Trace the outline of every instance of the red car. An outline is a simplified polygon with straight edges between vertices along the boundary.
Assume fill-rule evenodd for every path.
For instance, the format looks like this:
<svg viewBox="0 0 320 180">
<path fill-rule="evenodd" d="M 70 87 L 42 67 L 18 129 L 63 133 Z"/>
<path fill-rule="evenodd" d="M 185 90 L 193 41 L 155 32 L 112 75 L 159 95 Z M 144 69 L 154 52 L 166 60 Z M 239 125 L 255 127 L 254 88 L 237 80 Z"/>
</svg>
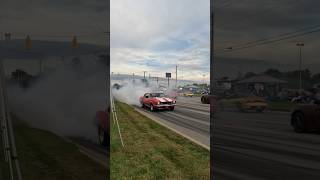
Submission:
<svg viewBox="0 0 320 180">
<path fill-rule="evenodd" d="M 319 130 L 320 128 L 320 101 L 318 100 L 314 102 L 314 104 L 299 105 L 297 108 L 295 108 L 291 115 L 291 124 L 296 132 L 300 133 L 305 132 L 309 130 Z"/>
<path fill-rule="evenodd" d="M 110 109 L 109 107 L 107 111 L 98 111 L 96 112 L 95 121 L 97 123 L 98 137 L 99 142 L 101 145 L 106 147 L 109 146 L 109 119 Z"/>
<path fill-rule="evenodd" d="M 140 97 L 140 103 L 143 108 L 145 107 L 149 107 L 151 111 L 153 111 L 163 109 L 167 109 L 173 111 L 176 103 L 176 100 L 172 98 L 167 97 L 162 93 L 145 93 L 144 96 Z"/>
</svg>

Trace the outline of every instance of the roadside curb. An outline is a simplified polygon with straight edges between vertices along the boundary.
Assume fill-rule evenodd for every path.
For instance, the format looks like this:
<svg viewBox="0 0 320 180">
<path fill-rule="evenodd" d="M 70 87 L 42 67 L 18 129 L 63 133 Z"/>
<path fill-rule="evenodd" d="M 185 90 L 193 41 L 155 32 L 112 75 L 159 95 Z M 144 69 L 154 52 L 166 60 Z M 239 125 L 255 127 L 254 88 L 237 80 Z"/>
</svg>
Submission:
<svg viewBox="0 0 320 180">
<path fill-rule="evenodd" d="M 161 119 L 163 122 L 164 120 L 163 121 L 162 119 L 150 114 L 143 111 L 135 107 L 133 107 L 137 112 L 147 117 L 155 122 L 180 135 L 185 138 L 202 147 L 209 151 L 210 151 L 210 147 L 196 140 L 191 137 L 180 132 L 174 129 L 162 122 L 161 123 Z"/>
</svg>

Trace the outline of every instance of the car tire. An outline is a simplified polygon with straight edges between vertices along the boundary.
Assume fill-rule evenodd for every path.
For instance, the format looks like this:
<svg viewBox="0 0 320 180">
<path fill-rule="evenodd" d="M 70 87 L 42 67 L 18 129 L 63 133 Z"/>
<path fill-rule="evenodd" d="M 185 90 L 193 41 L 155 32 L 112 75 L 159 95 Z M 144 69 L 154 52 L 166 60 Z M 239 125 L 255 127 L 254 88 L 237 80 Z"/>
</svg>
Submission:
<svg viewBox="0 0 320 180">
<path fill-rule="evenodd" d="M 141 103 L 141 108 L 144 108 L 145 107 L 144 103 Z"/>
<path fill-rule="evenodd" d="M 173 111 L 174 111 L 174 106 L 171 106 L 173 107 L 169 107 L 171 108 L 168 110 Z"/>
<path fill-rule="evenodd" d="M 292 116 L 292 125 L 294 129 L 294 131 L 298 133 L 302 133 L 306 131 L 304 116 L 304 114 L 300 112 L 296 112 L 298 113 L 294 113 Z"/>
<path fill-rule="evenodd" d="M 109 138 L 107 132 L 100 126 L 98 126 L 98 136 L 99 144 L 105 147 L 107 147 L 109 144 Z"/>
</svg>

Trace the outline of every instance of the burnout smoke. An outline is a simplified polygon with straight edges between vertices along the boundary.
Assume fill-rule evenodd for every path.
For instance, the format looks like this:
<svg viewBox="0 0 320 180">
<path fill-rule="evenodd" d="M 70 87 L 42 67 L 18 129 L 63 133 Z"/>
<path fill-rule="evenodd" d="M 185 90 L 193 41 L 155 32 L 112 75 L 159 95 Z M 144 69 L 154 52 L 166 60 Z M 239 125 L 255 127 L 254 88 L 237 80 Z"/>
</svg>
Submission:
<svg viewBox="0 0 320 180">
<path fill-rule="evenodd" d="M 15 115 L 32 126 L 54 132 L 64 136 L 71 136 L 84 137 L 96 141 L 97 131 L 97 127 L 93 119 L 97 110 L 106 110 L 106 65 L 99 61 L 90 60 L 86 61 L 80 61 L 81 63 L 76 66 L 65 65 L 56 69 L 52 72 L 45 74 L 45 73 L 25 90 L 16 85 L 9 86 L 9 102 L 12 110 Z"/>
<path fill-rule="evenodd" d="M 112 91 L 113 96 L 119 101 L 123 102 L 130 105 L 135 105 L 140 106 L 139 98 L 145 94 L 145 93 L 156 92 L 161 92 L 161 89 L 157 83 L 151 81 L 147 87 L 146 84 L 139 80 L 135 80 L 134 82 L 131 80 L 126 80 L 119 84 L 123 87 L 118 88 L 120 89 L 113 88 Z M 174 88 L 172 87 L 169 87 L 171 88 L 165 91 L 168 92 Z"/>
</svg>

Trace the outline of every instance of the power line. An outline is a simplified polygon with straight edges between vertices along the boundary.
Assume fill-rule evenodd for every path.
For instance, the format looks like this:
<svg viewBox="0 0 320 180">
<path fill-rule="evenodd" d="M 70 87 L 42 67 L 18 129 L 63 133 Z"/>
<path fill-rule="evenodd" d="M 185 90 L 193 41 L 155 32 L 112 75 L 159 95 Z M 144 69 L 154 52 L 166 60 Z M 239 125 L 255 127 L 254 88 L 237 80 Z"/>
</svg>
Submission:
<svg viewBox="0 0 320 180">
<path fill-rule="evenodd" d="M 80 34 L 74 33 L 69 33 L 53 34 L 43 34 L 23 33 L 11 33 L 11 36 L 13 36 L 15 35 L 24 37 L 28 35 L 32 37 L 51 38 L 69 38 L 73 36 L 82 37 L 87 37 L 100 36 L 105 35 L 105 32 L 92 32 L 90 33 L 78 33 Z M 5 33 L 0 33 L 3 34 Z"/>
<path fill-rule="evenodd" d="M 240 20 L 234 21 L 231 23 L 225 23 L 228 25 L 232 24 L 236 24 L 243 23 L 245 21 L 246 21 L 258 18 L 262 16 L 257 16 L 261 14 L 264 16 L 268 15 L 268 13 L 273 12 L 269 10 L 278 9 L 277 6 L 279 4 L 274 4 L 270 6 L 269 6 L 261 11 L 256 12 L 242 17 Z M 290 2 L 289 5 L 285 6 L 286 8 L 291 7 L 304 1 L 302 0 L 294 0 L 294 2 Z M 224 24 L 217 22 L 216 24 L 215 22 L 215 27 L 222 27 L 220 26 Z M 232 5 L 231 3 L 230 6 Z M 238 1 L 237 3 L 239 3 Z M 219 11 L 221 11 L 220 9 Z M 220 22 L 222 22 L 221 20 Z"/>
<path fill-rule="evenodd" d="M 314 33 L 319 32 L 320 30 L 320 25 L 318 25 L 313 27 L 318 27 L 319 28 L 314 28 L 311 30 L 306 31 L 302 31 L 302 29 L 295 32 L 274 36 L 270 38 L 266 38 L 241 44 L 242 45 L 237 45 L 231 46 L 224 48 L 224 50 L 228 50 L 228 52 L 230 52 L 245 49 L 259 46 L 263 45 L 270 44 L 277 42 L 294 38 L 308 35 Z M 298 33 L 299 32 L 301 33 Z"/>
<path fill-rule="evenodd" d="M 301 28 L 297 30 L 292 32 L 279 34 L 274 36 L 271 36 L 267 38 L 258 39 L 258 40 L 251 41 L 244 43 L 243 43 L 236 45 L 231 46 L 232 48 L 245 46 L 258 43 L 271 40 L 272 39 L 280 38 L 286 36 L 294 35 L 298 33 L 307 31 L 313 29 L 318 29 L 320 26 L 320 24 L 316 24 L 318 25 L 315 25 L 307 27 Z"/>
</svg>

